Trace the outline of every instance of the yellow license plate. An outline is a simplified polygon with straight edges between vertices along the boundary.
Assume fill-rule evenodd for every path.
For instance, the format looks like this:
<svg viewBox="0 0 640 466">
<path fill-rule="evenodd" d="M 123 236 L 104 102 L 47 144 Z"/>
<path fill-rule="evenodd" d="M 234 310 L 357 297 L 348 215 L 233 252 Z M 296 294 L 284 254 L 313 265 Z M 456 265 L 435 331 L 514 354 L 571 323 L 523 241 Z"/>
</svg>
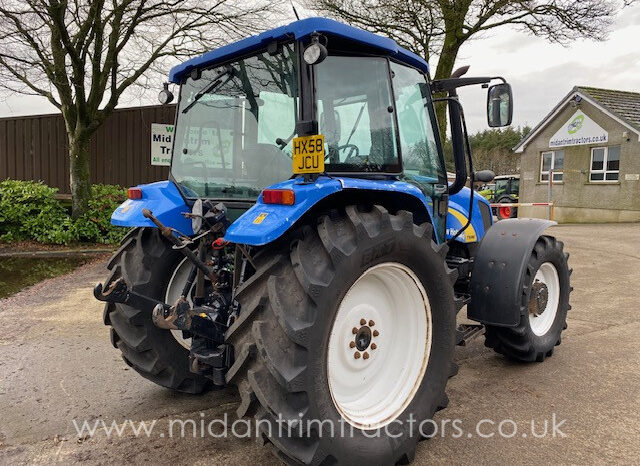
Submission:
<svg viewBox="0 0 640 466">
<path fill-rule="evenodd" d="M 314 135 L 312 136 L 298 137 L 293 139 L 292 143 L 293 151 L 293 174 L 299 174 L 322 173 L 325 171 L 324 164 L 325 157 L 324 142 L 324 135 Z"/>
</svg>

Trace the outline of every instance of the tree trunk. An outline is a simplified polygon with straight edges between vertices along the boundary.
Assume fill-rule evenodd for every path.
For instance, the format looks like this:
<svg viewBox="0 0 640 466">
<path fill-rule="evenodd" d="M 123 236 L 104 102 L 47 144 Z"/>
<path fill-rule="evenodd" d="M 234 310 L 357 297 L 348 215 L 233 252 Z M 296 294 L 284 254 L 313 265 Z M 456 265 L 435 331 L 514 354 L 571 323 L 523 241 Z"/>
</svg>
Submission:
<svg viewBox="0 0 640 466">
<path fill-rule="evenodd" d="M 89 201 L 91 197 L 90 164 L 90 154 L 89 150 L 91 134 L 86 130 L 80 130 L 69 134 L 70 175 L 70 183 L 72 198 L 72 215 L 74 219 L 80 217 L 87 211 Z"/>
<path fill-rule="evenodd" d="M 438 62 L 434 79 L 445 79 L 450 77 L 453 71 L 460 45 L 456 37 L 455 32 L 446 34 L 441 53 Z M 436 116 L 443 146 L 445 144 L 447 132 L 447 106 L 446 102 L 438 102 L 435 106 Z M 435 97 L 445 97 L 447 94 L 442 94 Z"/>
</svg>

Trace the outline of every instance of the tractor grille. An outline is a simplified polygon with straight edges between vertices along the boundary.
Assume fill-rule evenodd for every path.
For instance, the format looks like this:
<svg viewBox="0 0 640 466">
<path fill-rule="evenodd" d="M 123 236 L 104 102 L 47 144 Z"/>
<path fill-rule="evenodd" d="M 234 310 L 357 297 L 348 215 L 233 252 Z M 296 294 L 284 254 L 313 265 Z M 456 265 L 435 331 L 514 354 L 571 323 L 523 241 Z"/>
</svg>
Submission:
<svg viewBox="0 0 640 466">
<path fill-rule="evenodd" d="M 489 206 L 483 202 L 478 202 L 479 209 L 481 214 L 485 233 L 490 228 L 492 224 L 492 220 L 491 211 Z"/>
</svg>

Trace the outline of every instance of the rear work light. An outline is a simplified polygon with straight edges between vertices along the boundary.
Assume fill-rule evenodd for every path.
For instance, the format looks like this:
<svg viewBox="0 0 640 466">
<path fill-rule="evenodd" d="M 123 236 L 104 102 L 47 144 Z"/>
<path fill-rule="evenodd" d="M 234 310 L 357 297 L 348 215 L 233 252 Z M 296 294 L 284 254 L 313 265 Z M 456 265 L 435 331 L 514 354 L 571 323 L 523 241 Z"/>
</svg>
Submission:
<svg viewBox="0 0 640 466">
<path fill-rule="evenodd" d="M 293 190 L 281 189 L 266 189 L 262 191 L 262 199 L 265 204 L 270 204 L 293 205 L 295 202 L 295 194 Z"/>
<path fill-rule="evenodd" d="M 139 188 L 134 188 L 129 188 L 127 191 L 127 195 L 128 199 L 141 199 L 142 197 L 142 190 Z"/>
</svg>

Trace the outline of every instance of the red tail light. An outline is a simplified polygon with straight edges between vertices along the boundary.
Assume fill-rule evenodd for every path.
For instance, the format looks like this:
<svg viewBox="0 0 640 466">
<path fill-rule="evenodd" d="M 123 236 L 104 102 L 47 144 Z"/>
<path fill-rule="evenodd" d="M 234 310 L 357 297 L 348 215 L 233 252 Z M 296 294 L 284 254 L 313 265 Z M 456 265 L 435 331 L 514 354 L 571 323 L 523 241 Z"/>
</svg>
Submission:
<svg viewBox="0 0 640 466">
<path fill-rule="evenodd" d="M 142 190 L 139 188 L 134 188 L 129 188 L 127 191 L 127 195 L 128 199 L 141 199 L 142 197 Z"/>
<path fill-rule="evenodd" d="M 270 204 L 293 205 L 295 202 L 295 193 L 293 190 L 269 189 L 265 189 L 262 193 L 262 199 L 265 204 Z"/>
</svg>

